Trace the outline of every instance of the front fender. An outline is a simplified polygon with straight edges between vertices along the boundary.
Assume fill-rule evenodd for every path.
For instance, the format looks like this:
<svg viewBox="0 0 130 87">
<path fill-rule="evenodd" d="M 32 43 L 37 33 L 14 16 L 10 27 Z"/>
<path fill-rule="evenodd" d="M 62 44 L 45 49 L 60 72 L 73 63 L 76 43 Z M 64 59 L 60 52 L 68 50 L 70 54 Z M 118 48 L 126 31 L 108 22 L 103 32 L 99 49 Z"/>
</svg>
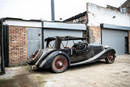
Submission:
<svg viewBox="0 0 130 87">
<path fill-rule="evenodd" d="M 102 58 L 106 58 L 109 51 L 110 52 L 114 53 L 115 58 L 116 56 L 116 51 L 112 48 L 108 47 L 110 48 L 105 48 L 106 50 L 102 56 L 105 56 Z"/>
<path fill-rule="evenodd" d="M 116 54 L 116 51 L 112 48 L 108 47 L 110 48 L 104 48 L 106 49 L 106 53 L 110 52 L 114 52 L 112 53 Z"/>
<path fill-rule="evenodd" d="M 53 52 L 46 57 L 39 66 L 39 68 L 50 68 L 51 66 L 51 64 L 54 58 L 58 55 L 62 55 L 66 57 L 68 61 L 68 62 L 70 66 L 70 62 L 69 57 L 65 52 L 59 51 L 55 51 Z"/>
</svg>

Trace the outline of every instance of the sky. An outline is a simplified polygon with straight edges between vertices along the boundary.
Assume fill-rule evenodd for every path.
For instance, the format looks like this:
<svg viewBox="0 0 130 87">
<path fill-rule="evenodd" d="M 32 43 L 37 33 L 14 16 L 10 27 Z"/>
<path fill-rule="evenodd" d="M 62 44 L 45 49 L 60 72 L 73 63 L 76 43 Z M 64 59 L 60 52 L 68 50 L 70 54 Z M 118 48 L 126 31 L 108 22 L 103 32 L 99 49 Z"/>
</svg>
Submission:
<svg viewBox="0 0 130 87">
<path fill-rule="evenodd" d="M 51 19 L 51 12 L 50 1 L 52 0 L 0 0 L 0 18 L 5 17 L 24 18 L 22 19 L 39 19 L 46 20 L 50 21 Z M 87 2 L 96 4 L 100 6 L 106 7 L 106 5 L 110 5 L 113 6 L 118 7 L 126 0 L 54 0 L 55 2 L 55 20 L 59 21 L 61 17 L 63 21 L 64 20 L 75 15 L 83 12 L 86 11 L 86 4 Z"/>
</svg>

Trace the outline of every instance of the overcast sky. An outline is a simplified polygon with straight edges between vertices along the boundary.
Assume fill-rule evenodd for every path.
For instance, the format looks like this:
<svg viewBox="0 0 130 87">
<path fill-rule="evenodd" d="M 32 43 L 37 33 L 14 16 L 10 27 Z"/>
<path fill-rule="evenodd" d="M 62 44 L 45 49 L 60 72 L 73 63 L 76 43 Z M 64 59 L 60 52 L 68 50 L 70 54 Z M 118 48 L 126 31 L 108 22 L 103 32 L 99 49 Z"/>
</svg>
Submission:
<svg viewBox="0 0 130 87">
<path fill-rule="evenodd" d="M 51 0 L 0 0 L 0 18 L 3 17 L 13 17 L 17 18 L 32 19 L 36 19 L 51 20 L 51 16 L 50 3 Z M 94 3 L 101 6 L 105 7 L 107 4 L 110 5 L 117 7 L 118 7 L 126 0 L 54 0 L 55 2 L 55 16 L 56 20 L 59 20 L 59 18 L 62 18 L 63 20 L 75 15 L 82 12 L 86 10 L 86 3 L 89 2 Z"/>
</svg>

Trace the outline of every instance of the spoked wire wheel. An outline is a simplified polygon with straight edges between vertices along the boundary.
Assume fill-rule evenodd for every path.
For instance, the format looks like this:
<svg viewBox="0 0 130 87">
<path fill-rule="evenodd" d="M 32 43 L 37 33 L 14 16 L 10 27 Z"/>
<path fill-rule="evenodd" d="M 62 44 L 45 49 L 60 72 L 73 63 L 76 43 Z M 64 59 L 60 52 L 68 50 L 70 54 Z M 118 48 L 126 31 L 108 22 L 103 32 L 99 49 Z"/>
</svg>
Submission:
<svg viewBox="0 0 130 87">
<path fill-rule="evenodd" d="M 52 67 L 51 67 L 53 72 L 60 73 L 60 72 L 64 72 L 68 67 L 68 61 L 66 57 L 62 55 L 59 55 L 55 57 L 52 62 Z"/>
<path fill-rule="evenodd" d="M 113 52 L 108 52 L 106 59 L 105 57 L 106 63 L 110 64 L 114 63 L 115 60 L 115 56 Z"/>
</svg>

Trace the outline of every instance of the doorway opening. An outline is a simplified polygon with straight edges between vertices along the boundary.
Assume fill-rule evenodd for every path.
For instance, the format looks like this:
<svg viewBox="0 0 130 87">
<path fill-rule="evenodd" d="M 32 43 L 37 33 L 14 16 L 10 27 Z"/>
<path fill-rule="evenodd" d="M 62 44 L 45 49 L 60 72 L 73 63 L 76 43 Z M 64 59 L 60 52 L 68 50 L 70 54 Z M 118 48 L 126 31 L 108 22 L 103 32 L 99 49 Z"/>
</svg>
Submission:
<svg viewBox="0 0 130 87">
<path fill-rule="evenodd" d="M 128 54 L 128 37 L 125 37 L 125 53 Z"/>
</svg>

